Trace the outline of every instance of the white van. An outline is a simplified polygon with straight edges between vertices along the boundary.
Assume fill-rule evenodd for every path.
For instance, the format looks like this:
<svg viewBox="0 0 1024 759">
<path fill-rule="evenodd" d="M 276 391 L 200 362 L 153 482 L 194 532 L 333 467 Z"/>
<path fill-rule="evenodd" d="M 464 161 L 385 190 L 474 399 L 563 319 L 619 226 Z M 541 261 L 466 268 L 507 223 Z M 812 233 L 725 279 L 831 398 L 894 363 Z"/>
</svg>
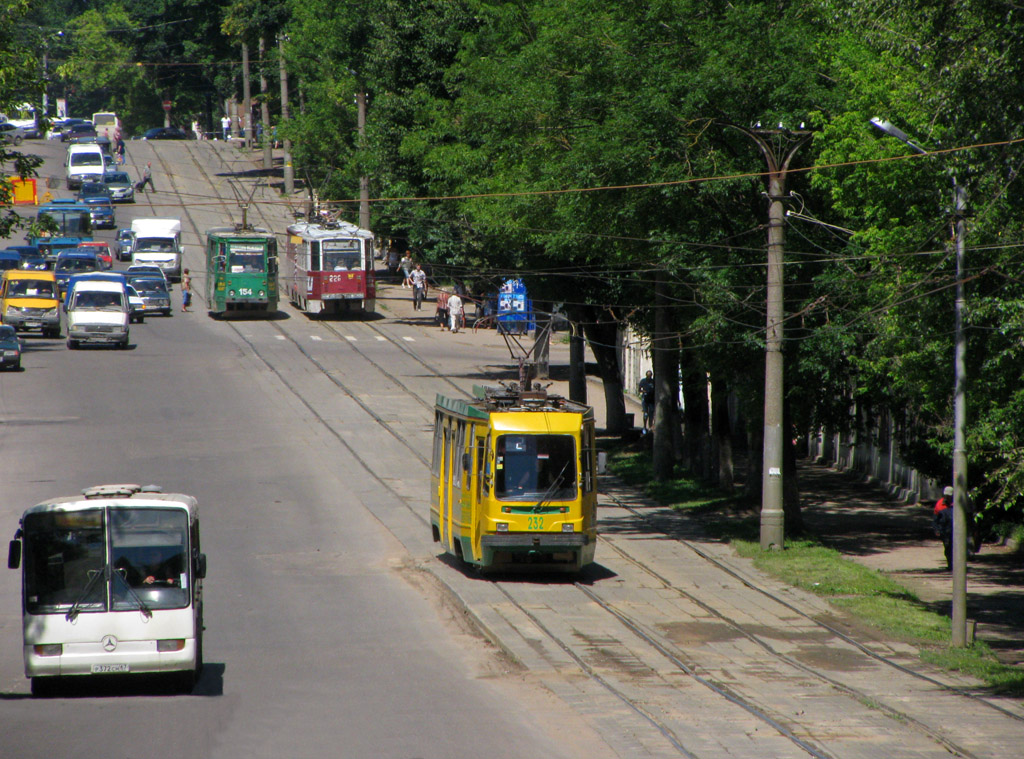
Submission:
<svg viewBox="0 0 1024 759">
<path fill-rule="evenodd" d="M 68 148 L 65 164 L 66 180 L 66 185 L 69 190 L 79 189 L 84 181 L 102 181 L 105 174 L 107 165 L 110 159 L 105 155 L 102 148 L 96 144 L 75 144 Z"/>
<path fill-rule="evenodd" d="M 67 344 L 69 349 L 75 349 L 83 342 L 115 344 L 123 349 L 128 347 L 130 310 L 126 288 L 123 282 L 104 280 L 81 280 L 76 283 L 66 308 L 67 332 Z"/>
<path fill-rule="evenodd" d="M 182 252 L 180 241 L 181 223 L 179 219 L 163 218 L 147 218 L 132 220 L 131 231 L 134 236 L 131 259 L 132 265 L 157 265 L 169 280 L 180 281 Z"/>
</svg>

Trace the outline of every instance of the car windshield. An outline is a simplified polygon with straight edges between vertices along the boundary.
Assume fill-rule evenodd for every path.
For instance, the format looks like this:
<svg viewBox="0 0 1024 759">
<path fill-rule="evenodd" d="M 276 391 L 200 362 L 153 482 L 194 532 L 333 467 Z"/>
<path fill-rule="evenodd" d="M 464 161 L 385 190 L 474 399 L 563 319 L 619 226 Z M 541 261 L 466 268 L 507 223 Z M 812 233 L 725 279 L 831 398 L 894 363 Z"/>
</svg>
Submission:
<svg viewBox="0 0 1024 759">
<path fill-rule="evenodd" d="M 56 265 L 55 270 L 60 272 L 83 271 L 93 271 L 96 267 L 95 260 L 84 258 L 68 258 L 59 260 Z"/>
<path fill-rule="evenodd" d="M 8 289 L 8 297 L 43 297 L 50 298 L 54 297 L 55 291 L 55 286 L 53 282 L 45 280 L 32 280 L 16 279 L 10 282 Z"/>
<path fill-rule="evenodd" d="M 14 327 L 7 325 L 0 325 L 0 340 L 8 340 L 12 338 L 16 337 L 16 331 Z"/>
<path fill-rule="evenodd" d="M 166 238 L 138 238 L 136 242 L 136 249 L 153 252 L 174 252 L 173 242 Z"/>
<path fill-rule="evenodd" d="M 132 284 L 140 293 L 149 294 L 166 294 L 167 290 L 163 281 L 156 279 L 133 279 Z"/>
<path fill-rule="evenodd" d="M 115 310 L 119 310 L 123 309 L 123 301 L 121 293 L 99 291 L 101 292 L 80 292 L 75 294 L 73 308 L 80 309 Z"/>
<path fill-rule="evenodd" d="M 109 173 L 106 180 L 107 184 L 131 184 L 131 180 L 127 173 L 121 172 Z"/>
<path fill-rule="evenodd" d="M 111 207 L 109 199 L 100 195 L 99 197 L 89 197 L 84 200 L 89 204 L 95 206 Z"/>
<path fill-rule="evenodd" d="M 88 152 L 84 153 L 79 153 L 71 156 L 71 166 L 97 166 L 102 165 L 103 161 L 101 154 L 97 152 Z"/>
</svg>

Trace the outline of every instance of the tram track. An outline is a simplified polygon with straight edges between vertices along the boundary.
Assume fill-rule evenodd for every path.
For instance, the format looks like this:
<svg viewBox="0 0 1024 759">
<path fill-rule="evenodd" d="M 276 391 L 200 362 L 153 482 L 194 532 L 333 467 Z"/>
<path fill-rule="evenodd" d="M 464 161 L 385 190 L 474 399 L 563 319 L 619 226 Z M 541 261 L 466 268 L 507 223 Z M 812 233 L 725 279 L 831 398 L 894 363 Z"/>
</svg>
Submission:
<svg viewBox="0 0 1024 759">
<path fill-rule="evenodd" d="M 616 538 L 602 538 L 602 542 L 616 557 L 722 622 L 782 664 L 799 672 L 801 677 L 812 677 L 860 704 L 879 710 L 896 724 L 919 733 L 948 752 L 969 759 L 978 759 L 978 755 L 948 736 L 946 732 L 831 675 L 794 659 L 693 593 L 689 593 L 622 547 Z M 809 733 L 808 726 L 790 728 L 788 721 L 700 673 L 701 667 L 686 663 L 687 655 L 593 588 L 580 583 L 560 584 L 558 590 L 574 590 L 588 604 L 596 605 L 632 635 L 641 640 L 691 680 L 701 684 L 731 706 L 738 707 L 788 740 L 801 754 L 823 759 L 831 759 L 834 755 L 799 733 Z M 687 747 L 685 740 L 658 714 L 588 662 L 586 649 L 581 652 L 577 644 L 550 627 L 520 592 L 520 584 L 504 580 L 492 583 L 507 603 L 535 625 L 553 645 L 570 657 L 585 675 L 653 726 L 680 755 L 701 759 L 704 754 Z M 391 477 L 372 459 L 353 447 L 311 401 L 288 378 L 293 367 L 281 364 L 243 331 L 239 323 L 222 320 L 258 359 L 334 438 L 338 440 L 374 481 L 402 503 L 426 531 L 430 527 L 422 509 L 393 486 Z M 1022 716 L 967 691 L 949 685 L 880 655 L 752 582 L 689 541 L 672 538 L 706 562 L 746 586 L 856 648 L 861 653 L 903 674 L 1022 722 Z M 246 321 L 245 325 L 266 324 L 367 415 L 377 427 L 396 440 L 429 472 L 430 463 L 417 445 L 389 421 L 283 325 L 275 321 L 260 322 Z M 320 320 L 308 320 L 343 343 L 398 390 L 428 412 L 434 405 L 348 338 L 336 324 Z M 407 345 L 373 323 L 358 322 L 356 328 L 382 336 L 429 373 L 449 392 L 452 388 L 466 396 L 465 391 Z M 619 506 L 646 520 L 645 514 L 606 493 Z M 257 203 L 254 208 L 271 230 L 277 222 L 268 221 Z M 184 203 L 183 208 L 198 235 L 201 231 Z M 207 177 L 206 169 L 189 150 L 191 158 Z M 427 568 L 445 584 L 445 578 L 434 567 Z M 228 217 L 232 216 L 228 202 L 221 199 Z"/>
</svg>

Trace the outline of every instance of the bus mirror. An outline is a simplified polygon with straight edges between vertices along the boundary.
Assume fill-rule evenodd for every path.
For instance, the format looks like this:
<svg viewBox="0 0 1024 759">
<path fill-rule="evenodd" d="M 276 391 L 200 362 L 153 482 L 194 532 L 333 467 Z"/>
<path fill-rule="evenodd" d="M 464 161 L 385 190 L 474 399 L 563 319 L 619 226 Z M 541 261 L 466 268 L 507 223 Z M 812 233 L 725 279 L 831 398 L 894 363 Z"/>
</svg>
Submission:
<svg viewBox="0 0 1024 759">
<path fill-rule="evenodd" d="M 195 566 L 195 574 L 198 579 L 203 579 L 206 577 L 207 569 L 207 558 L 205 553 L 199 553 L 196 559 Z"/>
<path fill-rule="evenodd" d="M 11 569 L 16 569 L 20 567 L 21 559 L 21 552 L 22 548 L 20 540 L 12 540 L 9 544 L 8 567 Z"/>
</svg>

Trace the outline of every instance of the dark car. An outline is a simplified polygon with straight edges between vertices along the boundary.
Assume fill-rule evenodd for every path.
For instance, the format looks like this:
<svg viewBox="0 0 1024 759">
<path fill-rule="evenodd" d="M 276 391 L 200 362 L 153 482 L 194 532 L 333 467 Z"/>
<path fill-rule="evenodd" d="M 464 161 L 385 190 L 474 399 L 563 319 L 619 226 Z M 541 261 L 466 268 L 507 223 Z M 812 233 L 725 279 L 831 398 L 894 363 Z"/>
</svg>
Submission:
<svg viewBox="0 0 1024 759">
<path fill-rule="evenodd" d="M 104 182 L 87 181 L 82 183 L 77 195 L 77 199 L 83 201 L 89 198 L 96 197 L 102 197 L 113 200 L 113 193 L 110 187 Z"/>
<path fill-rule="evenodd" d="M 71 117 L 60 120 L 54 121 L 51 126 L 51 131 L 56 133 L 59 135 L 63 135 L 69 131 L 71 127 L 77 124 L 92 124 L 92 122 L 87 119 Z"/>
<path fill-rule="evenodd" d="M 108 171 L 105 176 L 104 183 L 114 202 L 134 202 L 134 184 L 129 174 L 123 171 Z"/>
<path fill-rule="evenodd" d="M 170 295 L 164 280 L 149 276 L 134 276 L 128 273 L 128 283 L 134 287 L 143 300 L 145 307 L 145 313 L 149 314 L 158 311 L 165 316 L 172 316 Z"/>
<path fill-rule="evenodd" d="M 20 370 L 21 366 L 22 343 L 14 327 L 9 325 L 0 325 L 0 366 L 6 369 Z"/>
<path fill-rule="evenodd" d="M 175 127 L 159 127 L 148 130 L 141 138 L 145 140 L 185 140 L 194 139 L 194 134 Z"/>
<path fill-rule="evenodd" d="M 0 270 L 16 269 L 20 268 L 21 260 L 21 255 L 16 251 L 0 250 Z"/>
<path fill-rule="evenodd" d="M 96 137 L 97 133 L 91 122 L 72 124 L 67 130 L 61 133 L 61 142 L 69 142 L 76 138 L 85 137 Z"/>
<path fill-rule="evenodd" d="M 110 198 L 104 195 L 86 197 L 81 200 L 90 206 L 90 214 L 93 226 L 96 228 L 116 228 L 115 212 L 113 204 Z"/>
<path fill-rule="evenodd" d="M 127 228 L 118 230 L 115 243 L 116 247 L 116 256 L 119 261 L 127 261 L 131 259 L 132 246 L 134 239 L 134 235 L 131 230 Z"/>
</svg>

